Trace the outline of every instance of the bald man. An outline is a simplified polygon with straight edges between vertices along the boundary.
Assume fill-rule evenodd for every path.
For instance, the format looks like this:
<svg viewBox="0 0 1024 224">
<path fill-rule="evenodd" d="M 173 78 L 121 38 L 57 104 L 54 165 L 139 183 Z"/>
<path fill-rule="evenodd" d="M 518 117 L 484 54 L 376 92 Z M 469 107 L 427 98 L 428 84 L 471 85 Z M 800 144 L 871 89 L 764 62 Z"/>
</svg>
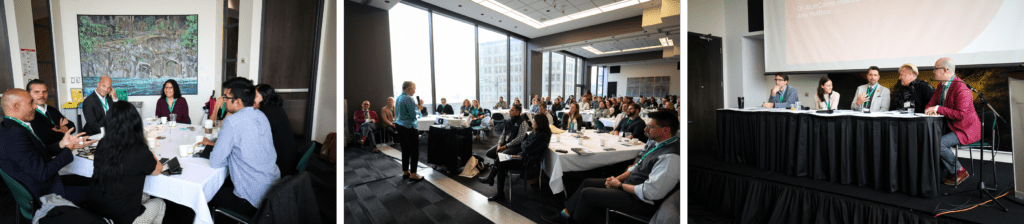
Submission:
<svg viewBox="0 0 1024 224">
<path fill-rule="evenodd" d="M 83 133 L 70 136 L 71 131 L 64 133 L 63 137 L 59 142 L 47 145 L 36 135 L 36 130 L 32 129 L 29 123 L 36 118 L 35 113 L 36 106 L 28 92 L 21 89 L 10 89 L 4 93 L 0 103 L 6 115 L 0 125 L 0 156 L 0 167 L 6 174 L 22 183 L 35 198 L 52 193 L 59 195 L 77 204 L 83 203 L 90 182 L 88 178 L 74 175 L 59 176 L 58 171 L 73 161 L 71 150 L 81 148 L 96 141 L 86 141 L 81 137 Z"/>
<path fill-rule="evenodd" d="M 102 76 L 100 81 L 97 85 L 95 92 L 87 97 L 84 101 L 82 106 L 85 119 L 85 125 L 82 130 L 89 135 L 99 134 L 103 123 L 103 118 L 110 105 L 113 104 L 112 95 L 113 90 L 111 86 L 112 82 L 111 78 L 107 76 Z"/>
</svg>

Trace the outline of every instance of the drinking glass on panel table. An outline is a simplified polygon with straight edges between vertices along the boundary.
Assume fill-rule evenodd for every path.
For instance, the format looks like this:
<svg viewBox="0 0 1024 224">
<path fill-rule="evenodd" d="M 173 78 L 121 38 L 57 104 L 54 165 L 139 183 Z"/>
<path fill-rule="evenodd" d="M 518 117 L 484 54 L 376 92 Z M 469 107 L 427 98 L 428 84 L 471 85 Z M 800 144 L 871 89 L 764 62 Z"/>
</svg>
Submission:
<svg viewBox="0 0 1024 224">
<path fill-rule="evenodd" d="M 178 114 L 172 113 L 169 116 L 169 126 L 171 127 L 175 127 L 177 123 L 176 121 L 177 115 Z"/>
</svg>

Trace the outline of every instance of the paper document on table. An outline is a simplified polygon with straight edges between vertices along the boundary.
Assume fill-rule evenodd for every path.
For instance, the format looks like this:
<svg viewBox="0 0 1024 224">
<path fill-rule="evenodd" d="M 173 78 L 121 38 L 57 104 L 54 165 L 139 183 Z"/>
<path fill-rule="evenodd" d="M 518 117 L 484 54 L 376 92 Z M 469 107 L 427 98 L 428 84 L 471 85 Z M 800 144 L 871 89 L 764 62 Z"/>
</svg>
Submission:
<svg viewBox="0 0 1024 224">
<path fill-rule="evenodd" d="M 571 150 L 575 152 L 580 155 L 593 155 L 594 153 L 586 149 L 582 148 L 572 148 Z"/>
<path fill-rule="evenodd" d="M 503 162 L 514 158 L 511 156 L 513 155 L 501 153 L 498 153 L 499 162 Z"/>
</svg>

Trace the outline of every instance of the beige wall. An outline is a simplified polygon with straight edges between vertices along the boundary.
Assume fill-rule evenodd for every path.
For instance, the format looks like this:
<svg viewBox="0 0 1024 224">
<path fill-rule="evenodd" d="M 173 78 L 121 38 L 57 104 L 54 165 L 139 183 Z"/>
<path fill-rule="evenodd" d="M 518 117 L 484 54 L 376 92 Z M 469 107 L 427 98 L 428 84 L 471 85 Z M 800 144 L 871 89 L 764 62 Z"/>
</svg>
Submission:
<svg viewBox="0 0 1024 224">
<path fill-rule="evenodd" d="M 322 142 L 330 132 L 337 132 L 337 108 L 340 105 L 336 104 L 339 83 L 337 79 L 337 34 L 337 4 L 336 0 L 327 0 L 324 4 L 324 11 L 321 34 L 321 38 L 317 77 L 317 82 L 313 125 L 312 129 L 311 140 Z"/>
<path fill-rule="evenodd" d="M 52 0 L 51 5 L 51 15 L 53 15 L 55 51 L 58 79 L 66 78 L 66 83 L 58 83 L 62 102 L 70 100 L 70 88 L 83 88 L 80 82 L 70 83 L 70 78 L 81 78 L 81 69 L 76 16 L 80 14 L 109 15 L 156 15 L 179 14 L 198 14 L 199 21 L 198 95 L 187 95 L 183 96 L 189 103 L 189 114 L 194 124 L 202 120 L 202 103 L 207 101 L 211 90 L 220 90 L 222 54 L 223 1 L 197 0 L 135 1 L 73 0 Z M 144 103 L 141 113 L 142 117 L 150 117 L 155 116 L 155 105 L 159 96 L 130 96 L 128 101 L 139 101 Z"/>
<path fill-rule="evenodd" d="M 19 48 L 10 50 L 19 52 L 19 57 L 11 59 L 13 63 L 21 63 L 20 50 L 23 49 L 36 49 L 32 10 L 32 1 L 16 1 L 14 7 L 16 11 L 15 18 L 16 16 L 16 22 Z M 25 84 L 30 80 L 39 78 L 38 74 L 31 76 L 20 76 Z M 38 66 L 37 61 L 31 62 L 31 66 L 36 67 Z M 17 88 L 24 88 L 24 85 L 18 85 Z"/>
<path fill-rule="evenodd" d="M 238 45 L 237 76 L 249 78 L 256 83 L 260 83 L 258 74 L 259 68 L 260 43 L 262 23 L 262 10 L 263 0 L 241 0 L 239 10 L 239 24 Z"/>
<path fill-rule="evenodd" d="M 4 0 L 5 18 L 7 24 L 8 48 L 10 51 L 11 65 L 13 86 L 16 88 L 23 88 L 24 84 L 26 83 L 22 75 L 22 67 L 20 61 L 20 40 L 18 30 L 18 25 L 16 20 L 17 14 L 15 13 L 16 7 L 13 0 Z"/>
</svg>

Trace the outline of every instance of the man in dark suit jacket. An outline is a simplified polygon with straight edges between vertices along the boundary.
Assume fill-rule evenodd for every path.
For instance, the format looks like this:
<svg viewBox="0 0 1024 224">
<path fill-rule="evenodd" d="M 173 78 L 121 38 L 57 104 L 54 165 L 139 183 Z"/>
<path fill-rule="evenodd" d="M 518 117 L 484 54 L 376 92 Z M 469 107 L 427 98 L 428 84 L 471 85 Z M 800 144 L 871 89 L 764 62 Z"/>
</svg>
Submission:
<svg viewBox="0 0 1024 224">
<path fill-rule="evenodd" d="M 0 102 L 6 115 L 0 125 L 0 156 L 0 168 L 8 175 L 17 180 L 27 188 L 34 198 L 53 193 L 61 196 L 76 204 L 84 202 L 89 182 L 87 178 L 78 176 L 59 176 L 57 171 L 73 161 L 71 149 L 82 148 L 97 141 L 85 141 L 82 137 L 82 133 L 73 136 L 66 134 L 57 143 L 46 145 L 36 136 L 35 132 L 28 123 L 35 118 L 34 106 L 28 92 L 21 89 L 10 89 L 4 93 L 4 97 Z M 76 186 L 65 186 L 69 183 Z"/>
<path fill-rule="evenodd" d="M 454 111 L 453 107 L 447 104 L 446 98 L 441 98 L 441 104 L 436 107 L 435 112 L 440 112 L 441 114 L 445 114 L 450 115 L 455 114 Z M 426 116 L 426 114 L 423 115 Z"/>
<path fill-rule="evenodd" d="M 621 120 L 612 132 L 613 135 L 619 135 L 620 131 L 625 137 L 630 137 L 635 138 L 642 142 L 647 142 L 648 138 L 644 133 L 644 129 L 647 127 L 645 121 L 639 118 L 640 106 L 637 104 L 629 104 L 626 116 Z"/>
<path fill-rule="evenodd" d="M 40 80 L 36 79 L 28 82 L 27 88 L 35 106 L 36 106 L 35 113 L 36 118 L 30 122 L 33 130 L 38 130 L 37 134 L 46 146 L 57 142 L 61 140 L 64 134 L 68 132 L 75 127 L 75 124 L 67 119 L 57 108 L 46 105 L 45 103 L 48 96 L 48 89 L 45 83 Z"/>
<path fill-rule="evenodd" d="M 82 131 L 90 135 L 99 134 L 103 123 L 103 118 L 110 105 L 113 103 L 112 97 L 110 96 L 113 91 L 111 87 L 112 80 L 107 76 L 102 76 L 94 93 L 85 98 L 82 106 L 83 108 L 83 113 L 86 120 Z"/>
</svg>

